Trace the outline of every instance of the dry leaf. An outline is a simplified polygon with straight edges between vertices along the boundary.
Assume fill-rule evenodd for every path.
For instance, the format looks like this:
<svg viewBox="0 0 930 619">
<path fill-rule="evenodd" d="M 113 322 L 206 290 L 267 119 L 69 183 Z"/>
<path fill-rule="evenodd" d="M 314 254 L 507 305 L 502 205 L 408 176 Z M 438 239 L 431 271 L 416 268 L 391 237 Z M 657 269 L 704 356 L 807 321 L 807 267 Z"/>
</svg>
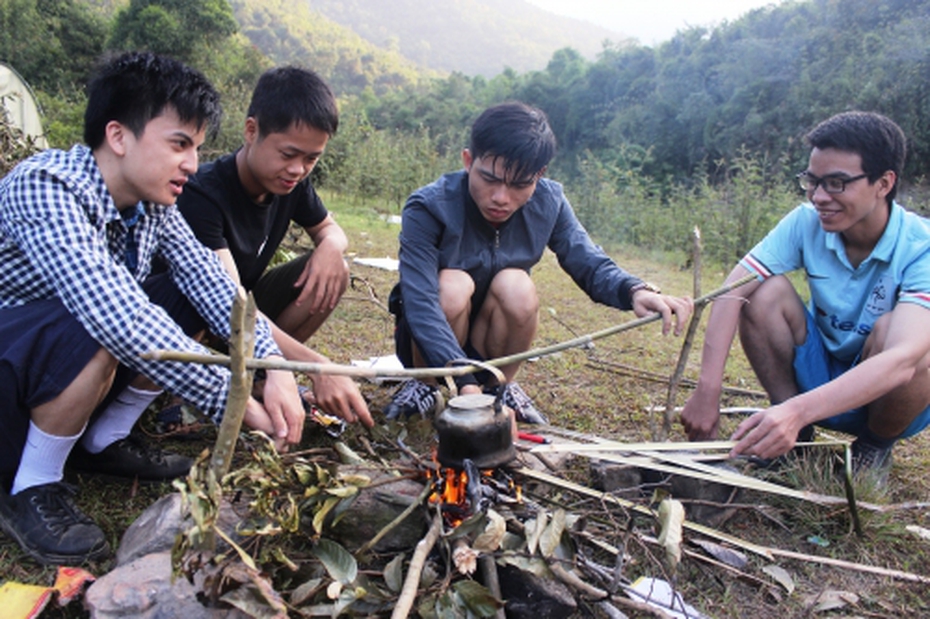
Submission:
<svg viewBox="0 0 930 619">
<path fill-rule="evenodd" d="M 835 590 L 826 590 L 815 596 L 810 596 L 806 601 L 806 606 L 812 606 L 812 612 L 824 612 L 837 609 L 842 608 L 850 604 L 854 605 L 858 603 L 859 599 L 858 595 L 852 592 Z"/>
<path fill-rule="evenodd" d="M 681 553 L 682 532 L 685 515 L 683 506 L 678 500 L 668 498 L 661 501 L 658 510 L 658 515 L 661 531 L 658 540 L 665 550 L 670 571 L 674 574 L 680 561 Z"/>
<path fill-rule="evenodd" d="M 488 553 L 494 552 L 499 549 L 502 541 L 506 532 L 506 522 L 503 517 L 492 509 L 488 509 L 487 514 L 488 521 L 483 532 L 479 534 L 472 545 L 475 550 L 479 552 Z"/>
<path fill-rule="evenodd" d="M 774 564 L 770 564 L 762 568 L 762 571 L 770 576 L 783 586 L 789 595 L 795 590 L 795 584 L 791 575 L 786 570 L 779 566 Z"/>
<path fill-rule="evenodd" d="M 735 550 L 707 540 L 691 540 L 693 544 L 699 547 L 715 559 L 727 565 L 741 570 L 745 568 L 748 563 L 748 559 L 744 553 Z"/>
<path fill-rule="evenodd" d="M 466 544 L 463 540 L 457 540 L 452 556 L 453 563 L 459 573 L 465 575 L 471 575 L 477 570 L 477 559 L 480 553 Z"/>
</svg>

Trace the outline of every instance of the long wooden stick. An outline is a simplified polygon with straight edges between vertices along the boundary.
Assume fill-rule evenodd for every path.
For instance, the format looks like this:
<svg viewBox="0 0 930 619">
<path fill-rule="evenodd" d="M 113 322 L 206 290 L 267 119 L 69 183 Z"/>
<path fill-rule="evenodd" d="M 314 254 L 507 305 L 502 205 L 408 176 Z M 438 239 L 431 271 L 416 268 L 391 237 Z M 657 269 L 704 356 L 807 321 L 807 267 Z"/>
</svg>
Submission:
<svg viewBox="0 0 930 619">
<path fill-rule="evenodd" d="M 230 367 L 231 371 L 230 388 L 225 411 L 220 425 L 214 450 L 211 459 L 211 468 L 218 480 L 222 480 L 229 470 L 251 392 L 252 382 L 252 373 L 247 371 L 248 361 L 255 349 L 254 327 L 256 315 L 256 305 L 251 293 L 244 298 L 241 288 L 234 299 L 231 316 Z"/>
<path fill-rule="evenodd" d="M 696 303 L 692 314 L 675 369 L 670 379 L 663 418 L 662 431 L 656 440 L 666 440 L 671 431 L 672 426 L 674 401 L 678 391 L 679 384 L 684 373 L 706 302 Z M 693 233 L 694 246 L 693 253 L 694 276 L 693 281 L 693 298 L 700 298 L 701 294 L 702 260 L 702 248 L 700 230 L 695 226 Z"/>
<path fill-rule="evenodd" d="M 325 364 L 282 360 L 246 359 L 246 369 L 276 369 L 315 374 L 342 375 L 363 378 L 389 377 L 400 378 L 418 378 L 452 376 L 462 376 L 484 369 L 472 364 L 455 367 L 397 369 L 365 368 L 329 363 Z M 661 319 L 661 315 L 657 313 L 613 326 L 554 345 L 538 348 L 517 354 L 485 361 L 488 366 L 500 367 L 539 356 L 544 356 L 572 348 L 583 347 L 598 339 L 636 328 Z M 196 354 L 184 351 L 155 350 L 141 354 L 142 358 L 149 360 L 187 362 L 228 366 L 231 362 L 229 356 Z M 705 303 L 753 280 L 753 274 L 743 278 L 696 299 L 695 303 Z"/>
<path fill-rule="evenodd" d="M 392 619 L 403 619 L 408 617 L 416 597 L 419 587 L 419 582 L 426 559 L 441 534 L 442 526 L 442 516 L 438 510 L 430 527 L 424 538 L 418 542 L 411 559 L 406 577 L 396 604 L 391 615 Z"/>
</svg>

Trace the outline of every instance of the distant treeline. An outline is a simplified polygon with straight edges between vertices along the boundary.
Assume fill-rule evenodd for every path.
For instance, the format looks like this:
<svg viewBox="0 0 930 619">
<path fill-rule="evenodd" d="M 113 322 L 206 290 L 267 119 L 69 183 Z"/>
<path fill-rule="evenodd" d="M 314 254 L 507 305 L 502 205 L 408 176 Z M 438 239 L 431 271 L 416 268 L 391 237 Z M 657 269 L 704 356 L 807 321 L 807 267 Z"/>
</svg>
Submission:
<svg viewBox="0 0 930 619">
<path fill-rule="evenodd" d="M 901 124 L 911 142 L 904 180 L 911 189 L 921 187 L 930 156 L 930 0 L 792 0 L 757 10 L 714 29 L 689 28 L 657 47 L 608 45 L 594 62 L 568 47 L 555 53 L 544 70 L 519 73 L 510 69 L 490 79 L 455 73 L 445 76 L 418 70 L 395 50 L 383 51 L 311 10 L 312 3 L 279 0 L 35 0 L 0 0 L 0 59 L 15 67 L 36 90 L 51 144 L 63 147 L 80 140 L 84 83 L 96 58 L 104 51 L 147 48 L 175 56 L 203 70 L 223 93 L 227 119 L 219 139 L 210 146 L 205 158 L 238 146 L 247 98 L 260 72 L 273 64 L 295 63 L 316 68 L 333 86 L 341 100 L 343 122 L 318 171 L 321 186 L 378 202 L 384 210 L 397 210 L 409 192 L 457 163 L 470 123 L 486 105 L 517 98 L 547 111 L 560 144 L 551 175 L 565 183 L 582 220 L 603 240 L 654 246 L 662 251 L 680 248 L 694 224 L 702 224 L 711 257 L 725 261 L 740 256 L 778 216 L 800 198 L 791 177 L 806 165 L 807 148 L 802 137 L 815 123 L 841 110 L 860 109 L 883 112 Z"/>
</svg>

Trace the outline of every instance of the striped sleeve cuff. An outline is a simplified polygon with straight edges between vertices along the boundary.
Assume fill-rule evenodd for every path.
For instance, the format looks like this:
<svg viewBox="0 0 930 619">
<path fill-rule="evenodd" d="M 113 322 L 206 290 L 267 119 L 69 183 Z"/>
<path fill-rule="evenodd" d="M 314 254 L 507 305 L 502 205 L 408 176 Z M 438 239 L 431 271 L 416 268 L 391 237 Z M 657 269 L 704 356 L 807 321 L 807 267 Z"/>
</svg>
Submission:
<svg viewBox="0 0 930 619">
<path fill-rule="evenodd" d="M 740 262 L 740 265 L 756 275 L 759 279 L 763 281 L 771 277 L 773 274 L 765 265 L 754 256 L 748 253 Z"/>
</svg>

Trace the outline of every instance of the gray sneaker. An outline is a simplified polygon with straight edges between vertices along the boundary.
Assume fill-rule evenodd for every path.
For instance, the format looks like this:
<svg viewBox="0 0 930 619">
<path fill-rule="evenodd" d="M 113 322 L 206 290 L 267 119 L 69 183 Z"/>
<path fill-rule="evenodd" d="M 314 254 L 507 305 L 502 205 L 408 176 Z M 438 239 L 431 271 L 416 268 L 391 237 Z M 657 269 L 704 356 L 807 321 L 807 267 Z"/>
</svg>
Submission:
<svg viewBox="0 0 930 619">
<path fill-rule="evenodd" d="M 27 488 L 15 495 L 10 495 L 4 490 L 0 490 L 0 527 L 20 544 L 23 550 L 42 564 L 77 565 L 89 560 L 99 559 L 109 554 L 109 546 L 101 529 L 76 506 L 72 498 L 76 491 L 72 485 L 59 482 Z"/>
<path fill-rule="evenodd" d="M 424 418 L 429 417 L 431 413 L 435 413 L 439 402 L 439 394 L 436 388 L 416 379 L 408 379 L 395 394 L 392 400 L 384 410 L 385 417 L 390 420 L 401 418 L 408 418 L 417 414 Z"/>
<path fill-rule="evenodd" d="M 502 398 L 502 403 L 515 411 L 517 421 L 532 424 L 548 424 L 548 419 L 533 404 L 531 399 L 521 387 L 515 382 L 510 382 L 506 384 Z M 495 386 L 485 390 L 485 392 L 496 396 L 500 386 Z"/>
<path fill-rule="evenodd" d="M 877 486 L 881 487 L 886 484 L 893 463 L 892 446 L 885 448 L 876 446 L 859 438 L 852 443 L 852 463 L 853 475 L 858 478 L 869 476 L 873 478 Z"/>
</svg>

